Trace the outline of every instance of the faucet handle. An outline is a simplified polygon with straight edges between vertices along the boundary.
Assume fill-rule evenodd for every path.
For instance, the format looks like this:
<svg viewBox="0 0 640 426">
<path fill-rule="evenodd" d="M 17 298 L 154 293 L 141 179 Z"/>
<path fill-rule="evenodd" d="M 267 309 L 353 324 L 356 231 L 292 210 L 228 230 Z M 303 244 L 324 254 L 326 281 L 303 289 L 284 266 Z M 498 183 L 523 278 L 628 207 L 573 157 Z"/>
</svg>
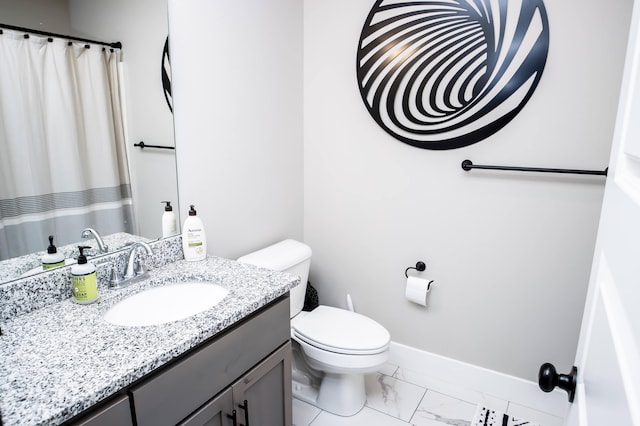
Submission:
<svg viewBox="0 0 640 426">
<path fill-rule="evenodd" d="M 140 260 L 139 259 L 134 261 L 134 273 L 136 277 L 141 276 L 147 273 L 146 267 L 144 263 Z"/>
<path fill-rule="evenodd" d="M 109 288 L 116 289 L 116 288 L 120 288 L 123 281 L 123 280 L 118 272 L 117 264 L 112 267 L 109 283 Z"/>
</svg>

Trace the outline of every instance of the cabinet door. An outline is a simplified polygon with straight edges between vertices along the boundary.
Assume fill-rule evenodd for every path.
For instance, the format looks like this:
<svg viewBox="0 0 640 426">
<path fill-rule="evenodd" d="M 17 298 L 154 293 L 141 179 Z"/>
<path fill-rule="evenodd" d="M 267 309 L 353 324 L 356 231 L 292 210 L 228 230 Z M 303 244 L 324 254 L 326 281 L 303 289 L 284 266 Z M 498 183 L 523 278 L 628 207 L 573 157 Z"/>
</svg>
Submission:
<svg viewBox="0 0 640 426">
<path fill-rule="evenodd" d="M 291 344 L 287 342 L 245 375 L 232 386 L 233 400 L 237 411 L 238 425 L 243 426 L 292 426 Z"/>
<path fill-rule="evenodd" d="M 237 422 L 235 421 L 236 411 L 233 406 L 232 395 L 231 388 L 214 398 L 190 416 L 184 421 L 178 424 L 181 426 L 236 426 Z"/>
</svg>

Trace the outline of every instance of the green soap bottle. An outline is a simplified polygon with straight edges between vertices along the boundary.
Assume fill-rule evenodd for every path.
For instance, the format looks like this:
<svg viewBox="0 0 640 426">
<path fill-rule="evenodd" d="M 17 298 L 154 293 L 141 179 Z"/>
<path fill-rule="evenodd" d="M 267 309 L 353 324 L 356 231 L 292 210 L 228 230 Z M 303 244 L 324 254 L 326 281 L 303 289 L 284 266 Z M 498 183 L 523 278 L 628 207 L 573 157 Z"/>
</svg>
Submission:
<svg viewBox="0 0 640 426">
<path fill-rule="evenodd" d="M 57 252 L 57 248 L 53 243 L 54 236 L 51 234 L 48 238 L 50 243 L 47 249 L 47 253 L 42 258 L 42 266 L 44 270 L 46 270 L 60 266 L 65 266 L 65 259 L 63 254 Z"/>
<path fill-rule="evenodd" d="M 96 269 L 94 265 L 88 262 L 86 257 L 83 253 L 83 250 L 91 247 L 85 246 L 78 246 L 80 253 L 77 263 L 71 267 L 71 282 L 74 301 L 80 304 L 89 304 L 98 300 L 97 279 Z"/>
</svg>

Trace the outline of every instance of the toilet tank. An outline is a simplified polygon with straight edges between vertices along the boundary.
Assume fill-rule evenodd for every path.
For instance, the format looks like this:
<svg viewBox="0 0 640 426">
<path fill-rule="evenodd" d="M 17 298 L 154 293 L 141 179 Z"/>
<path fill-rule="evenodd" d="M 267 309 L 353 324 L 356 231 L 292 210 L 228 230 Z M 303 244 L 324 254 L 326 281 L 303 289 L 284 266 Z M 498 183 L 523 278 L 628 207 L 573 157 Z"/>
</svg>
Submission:
<svg viewBox="0 0 640 426">
<path fill-rule="evenodd" d="M 309 246 L 305 244 L 292 239 L 288 239 L 238 258 L 238 262 L 249 264 L 281 272 L 284 272 L 299 276 L 301 280 L 300 284 L 290 290 L 290 316 L 293 317 L 301 311 L 304 305 L 311 256 L 312 252 Z"/>
</svg>

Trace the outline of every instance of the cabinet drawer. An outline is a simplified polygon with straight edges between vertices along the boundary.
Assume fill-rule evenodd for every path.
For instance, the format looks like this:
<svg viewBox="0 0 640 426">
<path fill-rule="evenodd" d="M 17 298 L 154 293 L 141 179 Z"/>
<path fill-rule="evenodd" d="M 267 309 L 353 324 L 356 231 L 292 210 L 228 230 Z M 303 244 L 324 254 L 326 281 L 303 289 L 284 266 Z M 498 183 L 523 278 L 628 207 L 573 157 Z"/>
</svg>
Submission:
<svg viewBox="0 0 640 426">
<path fill-rule="evenodd" d="M 189 353 L 187 356 L 165 370 L 130 390 L 138 425 L 174 425 L 185 418 L 267 356 L 290 338 L 289 298 L 286 297 L 264 308 L 256 315 L 216 337 L 214 341 Z"/>
<path fill-rule="evenodd" d="M 73 421 L 68 424 L 75 426 L 110 426 L 115 425 L 128 426 L 133 424 L 128 396 L 124 395 L 92 411 L 78 420 Z"/>
</svg>

